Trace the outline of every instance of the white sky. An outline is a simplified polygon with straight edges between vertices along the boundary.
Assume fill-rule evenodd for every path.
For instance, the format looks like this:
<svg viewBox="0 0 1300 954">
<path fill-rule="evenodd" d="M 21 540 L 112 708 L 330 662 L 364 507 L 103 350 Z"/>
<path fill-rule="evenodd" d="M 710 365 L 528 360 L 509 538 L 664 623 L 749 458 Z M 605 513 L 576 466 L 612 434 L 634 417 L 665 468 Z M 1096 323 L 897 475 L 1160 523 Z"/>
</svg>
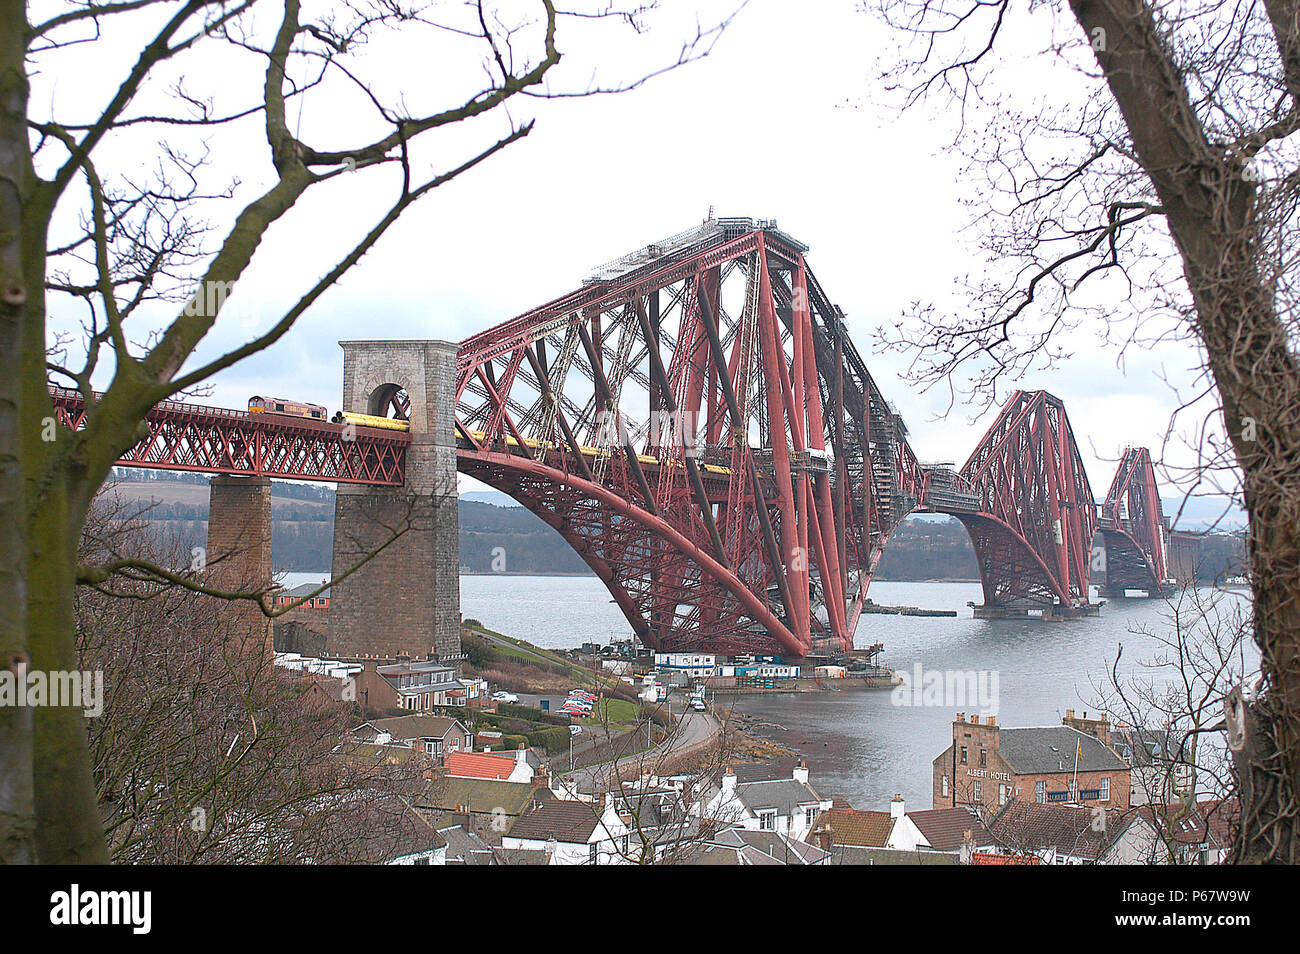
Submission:
<svg viewBox="0 0 1300 954">
<path fill-rule="evenodd" d="M 959 160 L 944 151 L 948 128 L 940 111 L 923 106 L 901 118 L 878 104 L 877 55 L 888 59 L 896 38 L 849 0 L 794 4 L 780 0 L 751 0 L 708 58 L 661 77 L 628 94 L 538 104 L 536 128 L 528 138 L 420 201 L 339 286 L 328 293 L 279 344 L 216 378 L 208 403 L 239 408 L 251 393 L 272 393 L 339 407 L 343 338 L 464 338 L 572 289 L 598 264 L 716 214 L 776 218 L 782 229 L 812 247 L 807 260 L 832 299 L 846 311 L 854 338 L 879 384 L 908 420 L 912 442 L 921 459 L 963 461 L 992 417 L 960 408 L 941 421 L 946 393 L 923 394 L 903 381 L 904 358 L 872 354 L 871 331 L 919 298 L 961 307 L 950 295 L 954 281 L 984 266 L 973 255 L 974 233 L 962 231 L 971 213 L 958 200 L 976 198 L 958 182 Z M 1158 451 L 1174 403 L 1157 372 L 1185 382 L 1196 357 L 1180 345 L 1130 353 L 1121 367 L 1118 353 L 1085 337 L 1065 369 L 1017 382 L 1027 389 L 1046 388 L 1065 400 L 1096 497 L 1103 497 L 1122 447 L 1140 443 Z M 200 353 L 210 358 L 268 324 L 368 228 L 392 194 L 392 179 L 363 171 L 339 178 L 271 229 L 255 263 Z M 591 67 L 658 61 L 674 54 L 681 28 L 671 23 L 641 40 L 630 35 L 584 52 L 574 30 L 560 37 L 567 86 L 581 85 Z M 269 183 L 269 158 L 256 126 L 223 129 L 212 142 L 220 167 L 239 172 L 246 197 Z M 387 79 L 404 89 L 453 86 L 455 60 L 395 50 Z M 83 71 L 49 86 L 38 79 L 36 93 L 61 106 L 80 94 L 95 102 L 111 68 L 78 51 Z M 310 100 L 302 119 L 303 137 L 319 145 L 354 119 L 360 103 Z M 490 126 L 445 136 L 427 154 L 441 167 L 458 163 L 470 138 L 502 129 Z M 705 1 L 698 16 L 706 23 L 727 5 Z"/>
</svg>

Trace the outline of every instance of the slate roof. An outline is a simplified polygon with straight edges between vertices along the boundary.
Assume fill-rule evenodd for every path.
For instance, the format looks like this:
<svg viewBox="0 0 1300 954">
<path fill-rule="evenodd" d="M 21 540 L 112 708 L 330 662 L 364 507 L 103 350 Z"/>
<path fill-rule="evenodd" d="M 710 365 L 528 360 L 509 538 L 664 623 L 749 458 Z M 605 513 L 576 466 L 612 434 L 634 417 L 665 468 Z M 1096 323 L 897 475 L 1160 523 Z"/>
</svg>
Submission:
<svg viewBox="0 0 1300 954">
<path fill-rule="evenodd" d="M 880 848 L 869 848 L 850 846 L 835 847 L 830 858 L 823 864 L 830 865 L 888 865 L 913 866 L 956 865 L 960 863 L 956 854 L 929 850 L 909 851 Z"/>
<path fill-rule="evenodd" d="M 501 866 L 544 866 L 549 864 L 549 857 L 545 849 L 522 849 L 516 848 L 508 849 L 498 846 L 491 848 L 493 864 Z"/>
<path fill-rule="evenodd" d="M 294 599 L 299 599 L 307 596 L 320 587 L 320 583 L 304 583 L 289 589 L 281 591 L 278 595 L 290 597 Z M 330 587 L 327 586 L 321 593 L 316 594 L 316 598 L 330 598 Z"/>
<path fill-rule="evenodd" d="M 446 839 L 402 798 L 392 795 L 384 795 L 368 802 L 365 807 L 364 823 L 360 828 L 361 849 L 366 863 L 383 864 L 404 856 L 432 851 L 446 846 Z"/>
<path fill-rule="evenodd" d="M 553 838 L 558 842 L 569 844 L 587 844 L 600 822 L 603 811 L 603 804 L 572 801 L 552 800 L 540 804 L 517 819 L 507 833 L 507 837 L 523 839 L 546 841 Z"/>
<path fill-rule="evenodd" d="M 1022 802 L 1013 798 L 987 824 L 996 844 L 1011 851 L 1036 851 L 1054 847 L 1058 853 L 1093 860 L 1101 857 L 1109 846 L 1125 831 L 1135 814 L 1117 811 L 1109 813 L 1104 830 L 1094 830 L 1091 808 L 1078 806 Z"/>
<path fill-rule="evenodd" d="M 806 837 L 809 842 L 815 842 L 818 831 L 825 827 L 831 828 L 831 844 L 837 846 L 884 847 L 892 830 L 893 820 L 888 811 L 861 811 L 850 808 L 846 809 L 833 808 L 820 813 Z"/>
<path fill-rule="evenodd" d="M 1133 765 L 1142 766 L 1157 765 L 1177 758 L 1181 738 L 1168 728 L 1154 729 L 1124 726 L 1115 728 L 1111 734 L 1111 742 L 1116 751 Z"/>
<path fill-rule="evenodd" d="M 442 812 L 455 812 L 467 806 L 469 812 L 477 814 L 490 814 L 498 808 L 509 816 L 519 815 L 535 800 L 547 800 L 555 798 L 549 789 L 526 783 L 443 776 L 431 781 L 415 802 L 417 807 Z"/>
<path fill-rule="evenodd" d="M 906 813 L 908 817 L 922 833 L 933 850 L 941 852 L 955 852 L 959 850 L 967 832 L 971 833 L 976 844 L 987 844 L 990 837 L 985 825 L 968 809 L 961 807 L 951 807 Z"/>
<path fill-rule="evenodd" d="M 744 865 L 808 865 L 818 863 L 827 857 L 827 853 L 816 846 L 770 831 L 756 831 L 739 828 L 728 828 L 717 834 L 710 842 L 705 851 L 695 853 L 705 857 L 689 859 L 690 863 L 710 864 L 723 863 L 736 863 Z M 713 851 L 730 851 L 736 858 L 736 862 L 727 862 L 709 857 Z"/>
<path fill-rule="evenodd" d="M 797 762 L 797 757 L 783 757 L 767 762 L 753 762 L 735 763 L 730 766 L 736 778 L 738 783 L 790 779 Z"/>
<path fill-rule="evenodd" d="M 1093 736 L 1068 726 L 1002 728 L 999 733 L 998 750 L 1003 759 L 1019 774 L 1037 774 L 1075 771 L 1076 750 L 1079 750 L 1078 771 L 1126 771 L 1129 767 L 1127 762 Z"/>
<path fill-rule="evenodd" d="M 446 865 L 491 865 L 493 859 L 491 847 L 477 835 L 459 824 L 438 829 L 440 836 L 445 840 L 447 848 L 445 858 Z"/>
<path fill-rule="evenodd" d="M 714 866 L 718 865 L 729 866 L 738 866 L 742 864 L 736 848 L 729 846 L 706 844 L 701 846 L 696 850 L 685 854 L 684 859 L 678 863 L 689 865 Z"/>
<path fill-rule="evenodd" d="M 778 816 L 792 816 L 799 806 L 822 801 L 816 792 L 807 784 L 788 778 L 779 780 L 738 783 L 736 787 L 736 796 L 747 809 L 756 814 L 761 810 L 776 809 Z"/>
<path fill-rule="evenodd" d="M 359 732 L 367 724 L 379 732 L 385 732 L 391 735 L 394 740 L 403 741 L 424 738 L 444 738 L 457 724 L 457 720 L 441 716 L 425 715 L 407 715 L 394 717 L 377 719 L 358 727 L 354 732 Z"/>
</svg>

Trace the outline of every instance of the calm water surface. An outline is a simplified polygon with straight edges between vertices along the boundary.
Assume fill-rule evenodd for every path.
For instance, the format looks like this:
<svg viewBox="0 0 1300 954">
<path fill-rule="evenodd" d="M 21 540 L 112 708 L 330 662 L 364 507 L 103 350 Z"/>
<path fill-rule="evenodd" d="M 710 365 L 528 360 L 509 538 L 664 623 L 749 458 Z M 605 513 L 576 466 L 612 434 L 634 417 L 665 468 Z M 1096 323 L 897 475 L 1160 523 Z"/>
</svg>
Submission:
<svg viewBox="0 0 1300 954">
<path fill-rule="evenodd" d="M 1165 602 L 1139 599 L 1108 602 L 1098 618 L 1047 623 L 1037 620 L 973 620 L 967 601 L 982 602 L 980 584 L 876 582 L 870 592 L 875 602 L 958 610 L 957 619 L 864 615 L 854 638 L 859 648 L 883 641 L 887 666 L 911 672 L 917 662 L 926 670 L 996 670 L 998 677 L 997 717 L 1002 725 L 1017 726 L 1057 724 L 1066 709 L 1095 709 L 1120 643 L 1124 648 L 1122 672 L 1132 674 L 1158 650 L 1152 638 L 1131 632 L 1134 628 L 1167 629 L 1169 609 Z M 931 761 L 951 742 L 951 707 L 906 707 L 893 705 L 889 691 L 854 691 L 733 697 L 735 706 L 763 721 L 765 734 L 805 755 L 820 792 L 844 796 L 859 808 L 884 808 L 896 792 L 911 805 L 930 807 Z M 628 637 L 631 631 L 601 582 L 593 576 L 551 577 L 472 575 L 461 576 L 462 615 L 480 620 L 487 627 L 551 649 Z"/>
</svg>

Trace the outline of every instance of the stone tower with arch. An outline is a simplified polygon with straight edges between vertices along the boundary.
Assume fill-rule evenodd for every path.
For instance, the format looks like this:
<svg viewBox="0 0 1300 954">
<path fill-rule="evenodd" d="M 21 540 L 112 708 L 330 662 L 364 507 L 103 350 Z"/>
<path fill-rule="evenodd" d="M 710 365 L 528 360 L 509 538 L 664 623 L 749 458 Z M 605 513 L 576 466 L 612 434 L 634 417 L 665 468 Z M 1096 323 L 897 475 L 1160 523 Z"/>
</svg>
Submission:
<svg viewBox="0 0 1300 954">
<path fill-rule="evenodd" d="M 331 656 L 427 659 L 432 655 L 447 663 L 460 659 L 459 563 L 454 416 L 457 344 L 438 340 L 339 341 L 344 353 L 343 410 L 409 420 L 412 440 L 406 459 L 405 486 L 397 488 L 338 485 L 333 537 L 333 575 L 327 648 Z"/>
</svg>

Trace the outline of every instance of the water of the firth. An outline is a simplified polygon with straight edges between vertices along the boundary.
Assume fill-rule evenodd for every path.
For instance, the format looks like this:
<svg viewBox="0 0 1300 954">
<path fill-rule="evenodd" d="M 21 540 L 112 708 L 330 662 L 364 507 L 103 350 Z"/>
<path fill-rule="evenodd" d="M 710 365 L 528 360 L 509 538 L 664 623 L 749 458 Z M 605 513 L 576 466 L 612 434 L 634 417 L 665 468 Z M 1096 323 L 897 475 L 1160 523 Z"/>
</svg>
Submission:
<svg viewBox="0 0 1300 954">
<path fill-rule="evenodd" d="M 863 615 L 854 640 L 860 648 L 883 641 L 887 666 L 911 672 L 917 662 L 927 670 L 990 670 L 998 672 L 998 722 L 1007 726 L 1056 725 L 1065 709 L 1095 709 L 1120 643 L 1124 647 L 1122 672 L 1143 676 L 1141 664 L 1159 651 L 1153 640 L 1132 630 L 1168 631 L 1169 607 L 1157 600 L 1110 601 L 1096 618 L 1058 622 L 974 620 L 966 602 L 982 602 L 979 584 L 878 582 L 872 583 L 871 596 L 878 603 L 958 610 L 957 619 Z M 949 744 L 954 711 L 947 706 L 914 708 L 893 705 L 889 691 L 854 691 L 732 697 L 736 707 L 780 728 L 767 727 L 765 734 L 798 751 L 808 760 L 814 783 L 824 793 L 846 796 L 855 807 L 883 809 L 896 792 L 914 807 L 930 807 L 931 762 Z M 627 624 L 597 577 L 461 576 L 462 615 L 482 621 L 487 627 L 550 648 L 565 648 L 629 636 Z M 1253 669 L 1258 657 L 1246 660 Z"/>
</svg>

